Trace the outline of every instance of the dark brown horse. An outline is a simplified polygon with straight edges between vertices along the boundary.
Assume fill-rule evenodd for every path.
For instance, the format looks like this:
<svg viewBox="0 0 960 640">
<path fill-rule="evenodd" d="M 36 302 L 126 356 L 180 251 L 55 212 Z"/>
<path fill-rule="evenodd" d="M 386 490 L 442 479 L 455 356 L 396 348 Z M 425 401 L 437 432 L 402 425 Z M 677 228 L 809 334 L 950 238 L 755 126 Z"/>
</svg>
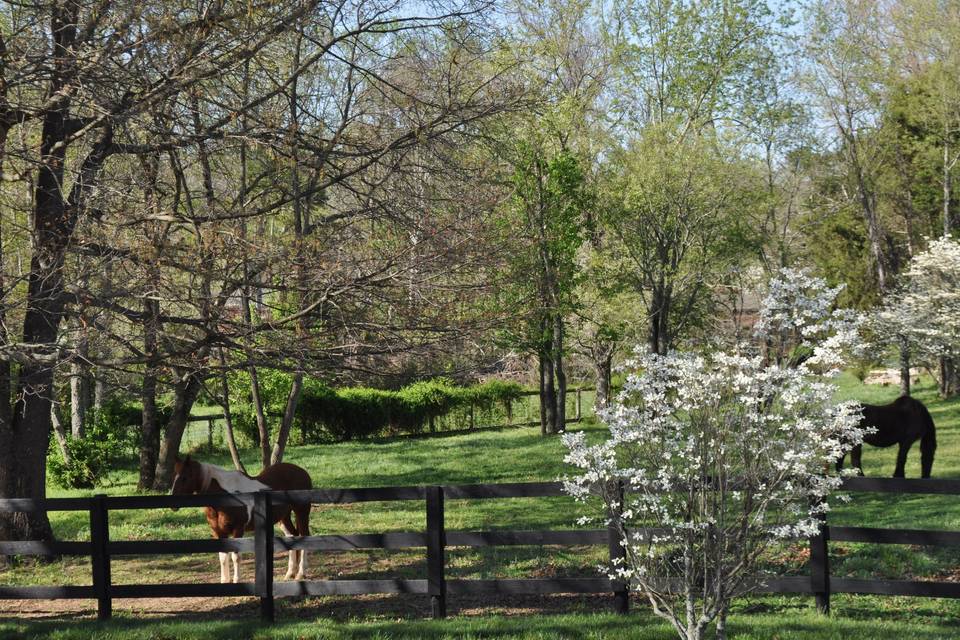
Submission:
<svg viewBox="0 0 960 640">
<path fill-rule="evenodd" d="M 187 458 L 175 461 L 175 477 L 171 491 L 172 495 L 231 492 L 254 492 L 262 490 L 306 490 L 312 488 L 312 482 L 308 473 L 300 467 L 287 463 L 280 463 L 266 467 L 255 477 Z M 245 506 L 219 508 L 205 507 L 205 514 L 214 538 L 241 537 L 253 528 L 250 510 Z M 310 503 L 274 506 L 272 517 L 274 523 L 279 522 L 286 536 L 309 536 Z M 289 555 L 288 569 L 285 579 L 304 580 L 307 564 L 305 550 L 296 551 L 290 550 Z M 220 552 L 221 582 L 228 582 L 227 553 Z M 239 582 L 239 558 L 237 552 L 230 552 L 233 563 L 233 582 Z M 291 514 L 295 515 L 296 527 Z"/>
<path fill-rule="evenodd" d="M 921 450 L 921 474 L 923 478 L 930 478 L 937 443 L 934 422 L 927 408 L 919 401 L 908 396 L 903 396 L 886 405 L 863 405 L 863 417 L 860 423 L 861 427 L 873 427 L 875 431 L 864 435 L 864 442 L 877 447 L 899 446 L 896 465 L 893 477 L 903 478 L 907 455 L 913 443 L 919 439 Z M 857 445 L 851 452 L 851 463 L 863 473 L 861 461 L 862 445 Z M 842 468 L 845 456 L 837 464 L 838 469 Z"/>
</svg>

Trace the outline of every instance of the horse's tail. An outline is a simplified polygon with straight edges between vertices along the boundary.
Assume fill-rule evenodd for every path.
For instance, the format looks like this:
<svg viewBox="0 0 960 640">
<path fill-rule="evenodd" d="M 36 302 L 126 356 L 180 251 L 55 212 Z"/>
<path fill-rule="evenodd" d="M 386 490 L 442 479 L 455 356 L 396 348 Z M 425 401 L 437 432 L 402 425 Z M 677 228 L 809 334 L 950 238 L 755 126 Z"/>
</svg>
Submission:
<svg viewBox="0 0 960 640">
<path fill-rule="evenodd" d="M 921 478 L 929 478 L 931 474 L 934 456 L 937 446 L 935 425 L 931 415 L 925 406 L 918 402 L 918 408 L 925 427 L 920 443 L 921 449 Z"/>
</svg>

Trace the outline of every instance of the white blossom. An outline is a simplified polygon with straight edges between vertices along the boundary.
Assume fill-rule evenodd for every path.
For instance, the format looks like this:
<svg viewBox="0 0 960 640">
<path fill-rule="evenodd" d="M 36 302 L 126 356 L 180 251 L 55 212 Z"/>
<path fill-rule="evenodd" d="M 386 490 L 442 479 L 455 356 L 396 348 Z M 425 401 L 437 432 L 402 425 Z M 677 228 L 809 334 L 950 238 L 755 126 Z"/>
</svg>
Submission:
<svg viewBox="0 0 960 640">
<path fill-rule="evenodd" d="M 886 344 L 895 339 L 905 339 L 916 356 L 937 359 L 941 357 L 960 357 L 960 244 L 948 235 L 931 242 L 927 250 L 914 256 L 902 276 L 899 287 L 886 298 L 873 317 L 873 325 L 879 341 Z"/>
<path fill-rule="evenodd" d="M 599 415 L 609 429 L 609 439 L 590 445 L 582 432 L 565 434 L 566 462 L 579 470 L 563 481 L 567 491 L 580 501 L 600 494 L 626 547 L 626 561 L 607 568 L 611 579 L 629 580 L 684 637 L 688 630 L 702 628 L 727 607 L 731 598 L 747 591 L 761 552 L 775 541 L 808 537 L 817 533 L 820 518 L 829 507 L 827 498 L 843 481 L 828 472 L 842 454 L 861 441 L 858 404 L 834 402 L 835 387 L 822 374 L 843 364 L 843 354 L 857 346 L 858 317 L 832 309 L 838 290 L 800 271 L 786 270 L 771 286 L 757 328 L 757 336 L 764 345 L 786 346 L 790 340 L 810 353 L 804 362 L 752 353 L 745 344 L 735 353 L 673 353 L 664 356 L 637 351 L 629 361 L 622 393 Z"/>
</svg>

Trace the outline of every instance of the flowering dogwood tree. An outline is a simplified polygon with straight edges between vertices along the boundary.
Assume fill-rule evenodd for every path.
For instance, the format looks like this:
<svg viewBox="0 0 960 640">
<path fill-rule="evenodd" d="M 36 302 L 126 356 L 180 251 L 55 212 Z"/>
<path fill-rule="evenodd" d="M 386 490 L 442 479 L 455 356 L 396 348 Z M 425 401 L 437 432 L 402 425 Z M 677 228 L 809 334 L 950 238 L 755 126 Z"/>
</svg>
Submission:
<svg viewBox="0 0 960 640">
<path fill-rule="evenodd" d="M 725 638 L 724 619 L 731 600 L 756 587 L 761 554 L 776 542 L 816 535 L 820 516 L 828 509 L 827 497 L 842 480 L 825 473 L 843 453 L 862 440 L 857 404 L 833 402 L 834 386 L 817 372 L 841 364 L 839 350 L 853 335 L 848 323 L 826 303 L 838 293 L 800 272 L 787 272 L 774 286 L 757 328 L 766 345 L 790 333 L 811 352 L 804 362 L 787 367 L 760 354 L 639 354 L 627 364 L 628 375 L 619 399 L 601 414 L 611 433 L 604 443 L 589 445 L 582 432 L 566 434 L 567 461 L 582 472 L 564 481 L 567 492 L 581 500 L 600 494 L 625 547 L 627 557 L 610 568 L 610 578 L 627 582 L 647 597 L 656 613 L 669 621 L 683 640 L 700 640 L 716 618 L 718 638 Z"/>
<path fill-rule="evenodd" d="M 829 370 L 839 368 L 848 354 L 860 349 L 860 328 L 864 321 L 861 315 L 852 310 L 834 308 L 837 296 L 845 286 L 829 287 L 825 280 L 811 275 L 804 270 L 785 268 L 769 284 L 769 290 L 760 307 L 759 319 L 754 331 L 755 336 L 765 344 L 769 357 L 779 365 L 792 367 L 804 362 L 808 368 L 816 366 Z"/>
<path fill-rule="evenodd" d="M 902 276 L 899 287 L 884 300 L 884 304 L 873 317 L 876 333 L 881 339 L 896 336 L 905 337 L 914 355 L 929 362 L 943 358 L 956 362 L 960 357 L 960 243 L 948 235 L 931 242 L 927 250 L 914 256 Z"/>
</svg>

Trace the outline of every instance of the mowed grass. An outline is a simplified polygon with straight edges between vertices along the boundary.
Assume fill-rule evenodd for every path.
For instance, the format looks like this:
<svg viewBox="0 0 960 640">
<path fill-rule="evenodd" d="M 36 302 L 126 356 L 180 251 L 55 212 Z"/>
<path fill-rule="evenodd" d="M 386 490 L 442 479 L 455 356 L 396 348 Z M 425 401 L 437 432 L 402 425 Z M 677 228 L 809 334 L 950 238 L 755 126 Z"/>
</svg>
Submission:
<svg viewBox="0 0 960 640">
<path fill-rule="evenodd" d="M 398 639 L 457 640 L 505 639 L 522 640 L 666 640 L 678 637 L 670 627 L 643 607 L 628 615 L 582 612 L 559 615 L 498 615 L 457 617 L 442 621 L 380 618 L 339 620 L 326 617 L 278 621 L 269 627 L 250 618 L 146 621 L 120 616 L 107 623 L 88 621 L 0 621 L 0 638 L 47 638 L 51 640 L 320 640 L 394 640 Z M 957 619 L 935 606 L 915 606 L 894 602 L 895 609 L 876 605 L 869 599 L 835 598 L 833 617 L 819 616 L 812 608 L 794 598 L 781 601 L 749 601 L 735 607 L 728 622 L 729 636 L 741 640 L 846 640 L 851 637 L 872 640 L 954 640 L 960 632 Z"/>
<path fill-rule="evenodd" d="M 320 445 L 300 445 L 288 448 L 286 460 L 308 468 L 316 487 L 360 487 L 555 480 L 568 471 L 563 462 L 564 448 L 558 437 L 541 437 L 538 427 L 516 427 L 463 433 Z M 75 623 L 58 630 L 57 625 L 0 623 L 0 634 L 39 633 L 55 637 L 152 638 L 229 637 L 238 628 L 248 637 L 388 638 L 399 637 L 456 638 L 489 637 L 544 638 L 669 638 L 672 632 L 642 612 L 627 618 L 585 615 L 466 619 L 442 623 L 365 620 L 361 622 L 286 622 L 271 630 L 231 620 L 141 625 L 126 619 L 102 627 Z M 742 602 L 732 625 L 737 638 L 841 638 L 855 633 L 867 638 L 960 638 L 960 601 L 838 596 L 833 620 L 813 615 L 811 598 L 761 598 Z M 448 576 L 458 578 L 507 578 L 596 575 L 596 566 L 606 558 L 603 547 L 507 547 L 450 550 Z M 832 544 L 832 574 L 839 576 L 903 579 L 959 579 L 960 570 L 957 549 L 886 545 Z M 588 509 L 566 498 L 447 500 L 447 530 L 570 528 Z M 838 506 L 830 515 L 830 523 L 863 526 L 960 530 L 960 497 L 869 494 L 854 494 L 850 503 Z M 422 501 L 315 506 L 310 519 L 315 534 L 422 530 L 426 521 Z M 359 578 L 424 577 L 425 563 L 421 550 L 398 552 L 380 551 L 312 554 L 312 578 Z M 133 540 L 207 538 L 211 534 L 199 509 L 110 512 L 112 540 Z M 188 556 L 156 556 L 113 559 L 113 575 L 116 583 L 217 581 L 217 561 L 212 554 Z M 938 427 L 938 450 L 933 476 L 960 478 L 960 401 L 938 399 L 932 381 L 924 379 L 914 392 L 929 407 Z M 89 560 L 77 558 L 49 564 L 25 564 L 0 574 L 0 584 L 89 584 Z M 888 402 L 898 395 L 895 387 L 867 387 L 846 373 L 839 380 L 839 396 L 874 403 Z M 88 539 L 87 514 L 63 512 L 50 515 L 60 539 Z M 867 447 L 863 459 L 867 476 L 891 476 L 897 450 Z M 135 470 L 118 470 L 101 492 L 118 495 L 135 493 Z M 789 573 L 804 573 L 803 544 L 784 550 L 780 569 Z M 591 439 L 602 440 L 605 428 L 589 420 L 569 427 L 585 430 Z M 919 477 L 919 447 L 908 458 L 907 477 Z M 229 458 L 224 453 L 203 455 L 203 460 L 229 467 Z M 249 470 L 259 469 L 256 452 L 247 451 L 243 458 Z M 50 496 L 76 496 L 94 493 L 51 489 Z M 252 578 L 249 558 L 244 568 L 244 579 Z M 276 558 L 277 572 L 285 570 L 284 558 Z"/>
</svg>

